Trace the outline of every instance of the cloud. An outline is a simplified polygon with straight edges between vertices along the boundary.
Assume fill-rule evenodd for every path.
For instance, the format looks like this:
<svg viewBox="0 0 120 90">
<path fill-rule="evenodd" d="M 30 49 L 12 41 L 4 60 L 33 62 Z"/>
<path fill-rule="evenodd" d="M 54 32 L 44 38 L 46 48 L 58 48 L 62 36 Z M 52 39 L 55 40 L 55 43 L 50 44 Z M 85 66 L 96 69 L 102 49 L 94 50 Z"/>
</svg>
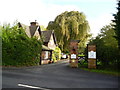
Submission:
<svg viewBox="0 0 120 90">
<path fill-rule="evenodd" d="M 49 21 L 53 20 L 52 21 L 56 18 L 56 16 L 66 11 L 71 11 L 75 10 L 75 11 L 79 10 L 79 8 L 73 5 L 55 5 L 49 4 L 49 6 L 48 4 L 46 8 L 47 12 L 44 12 L 44 16 L 45 14 L 47 19 Z"/>
<path fill-rule="evenodd" d="M 76 6 L 72 5 L 61 5 L 49 4 L 45 3 L 41 0 L 2 0 L 2 2 L 0 4 L 0 8 L 2 8 L 1 11 L 2 13 L 0 15 L 0 22 L 2 23 L 7 22 L 7 23 L 11 22 L 12 24 L 15 20 L 22 21 L 20 22 L 27 24 L 28 26 L 30 21 L 34 21 L 36 20 L 41 24 L 47 26 L 48 22 L 55 19 L 56 16 L 65 11 L 76 10 L 80 9 Z"/>
<path fill-rule="evenodd" d="M 38 20 L 36 21 L 41 25 L 48 26 L 46 25 L 50 22 L 48 21 L 53 21 L 56 17 L 58 15 L 64 12 L 65 11 L 71 11 L 76 10 L 74 11 L 79 11 L 82 9 L 76 5 L 70 4 L 65 4 L 67 5 L 62 4 L 58 4 L 52 3 L 52 2 L 56 1 L 61 2 L 103 2 L 103 0 L 52 0 L 48 1 L 51 2 L 51 3 L 48 3 L 43 0 L 1 0 L 0 6 L 1 10 L 0 13 L 1 11 L 0 18 L 0 23 L 5 23 L 3 22 L 12 23 L 16 20 L 17 20 L 27 25 L 30 25 L 28 24 L 32 21 Z M 91 33 L 94 33 L 95 37 L 97 34 L 104 25 L 109 24 L 110 20 L 113 18 L 112 15 L 107 12 L 105 13 L 101 13 L 103 14 L 96 17 L 90 18 L 92 17 L 87 18 L 90 24 L 91 29 Z M 113 1 L 111 0 L 104 0 L 105 2 L 109 1 Z M 87 15 L 88 16 L 90 16 L 89 12 Z M 87 10 L 86 12 L 88 12 Z M 109 14 L 106 14 L 107 13 Z"/>
<path fill-rule="evenodd" d="M 53 3 L 64 2 L 70 3 L 68 2 L 100 2 L 98 3 L 103 2 L 113 2 L 113 0 L 42 0 L 45 2 L 51 3 L 49 2 Z M 116 1 L 117 1 L 118 0 L 116 0 Z"/>
<path fill-rule="evenodd" d="M 105 13 L 101 15 L 97 17 L 96 17 L 93 19 L 89 19 L 89 23 L 91 28 L 91 34 L 92 32 L 93 36 L 97 36 L 98 34 L 99 32 L 100 34 L 100 30 L 104 27 L 102 26 L 108 25 L 113 21 L 110 21 L 114 19 L 114 18 L 111 13 L 110 15 L 109 13 L 107 14 Z"/>
<path fill-rule="evenodd" d="M 33 17 L 33 15 L 37 15 L 32 13 L 36 13 L 36 10 L 31 11 L 33 10 L 31 8 L 35 9 L 35 7 L 32 7 L 32 2 L 31 2 L 27 0 L 2 0 L 2 2 L 0 6 L 1 9 L 2 7 L 1 12 L 4 12 L 0 14 L 0 21 L 2 18 L 2 21 L 7 21 L 7 22 L 16 20 L 17 19 L 21 19 L 25 20 L 29 18 L 29 17 Z"/>
</svg>

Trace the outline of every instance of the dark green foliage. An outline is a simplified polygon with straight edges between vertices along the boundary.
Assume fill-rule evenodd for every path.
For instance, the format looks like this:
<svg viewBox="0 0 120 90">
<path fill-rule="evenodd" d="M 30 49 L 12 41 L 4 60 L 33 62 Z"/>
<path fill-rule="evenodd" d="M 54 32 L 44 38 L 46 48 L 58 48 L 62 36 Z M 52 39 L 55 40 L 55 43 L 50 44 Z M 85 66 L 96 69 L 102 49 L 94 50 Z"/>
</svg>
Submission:
<svg viewBox="0 0 120 90">
<path fill-rule="evenodd" d="M 17 28 L 19 27 L 16 25 L 12 27 L 8 26 L 10 25 L 5 25 L 2 29 L 1 27 L 2 31 L 2 65 L 5 66 L 24 66 L 37 65 L 39 63 L 40 59 L 39 60 L 41 49 L 41 42 L 37 40 L 38 39 L 34 37 L 30 38 L 26 35 L 25 30 L 21 28 Z"/>
<path fill-rule="evenodd" d="M 115 33 L 113 29 L 113 27 L 110 23 L 110 25 L 108 25 L 104 27 L 101 29 L 101 33 L 94 39 L 91 40 L 89 44 L 95 44 L 97 47 L 97 60 L 99 63 L 100 61 L 103 67 L 108 67 L 112 65 L 113 67 L 114 65 L 116 69 L 119 62 L 119 56 L 118 52 L 119 52 L 118 48 L 117 41 L 113 36 L 115 35 Z"/>
<path fill-rule="evenodd" d="M 120 51 L 120 1 L 118 1 L 118 5 L 117 10 L 118 10 L 116 14 L 113 14 L 114 18 L 114 20 L 112 20 L 115 24 L 114 23 L 114 28 L 116 35 L 114 36 L 117 41 L 118 41 L 118 46 Z M 119 51 L 119 53 L 120 53 L 120 52 Z"/>
</svg>

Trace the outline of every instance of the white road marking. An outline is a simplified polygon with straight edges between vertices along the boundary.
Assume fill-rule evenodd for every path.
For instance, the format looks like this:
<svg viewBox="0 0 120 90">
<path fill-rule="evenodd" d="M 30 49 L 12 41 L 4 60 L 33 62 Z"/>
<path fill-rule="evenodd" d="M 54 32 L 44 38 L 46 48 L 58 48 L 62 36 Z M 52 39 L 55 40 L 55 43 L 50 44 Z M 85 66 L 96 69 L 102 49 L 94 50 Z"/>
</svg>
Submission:
<svg viewBox="0 0 120 90">
<path fill-rule="evenodd" d="M 18 84 L 18 86 L 30 88 L 39 89 L 46 90 L 50 90 L 52 89 L 48 89 L 39 87 L 33 86 L 22 84 Z"/>
</svg>

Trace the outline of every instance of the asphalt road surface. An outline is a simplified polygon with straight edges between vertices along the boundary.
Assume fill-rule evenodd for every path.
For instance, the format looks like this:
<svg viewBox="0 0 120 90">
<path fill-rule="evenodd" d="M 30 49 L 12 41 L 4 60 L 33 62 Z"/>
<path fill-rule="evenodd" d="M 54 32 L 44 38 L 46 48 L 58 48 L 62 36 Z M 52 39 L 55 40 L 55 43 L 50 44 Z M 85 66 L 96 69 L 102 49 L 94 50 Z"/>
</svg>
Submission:
<svg viewBox="0 0 120 90">
<path fill-rule="evenodd" d="M 31 88 L 42 89 L 51 90 L 51 88 L 118 88 L 118 77 L 109 75 L 100 74 L 92 72 L 85 71 L 77 68 L 70 68 L 69 65 L 68 61 L 63 61 L 65 62 L 60 62 L 52 64 L 37 66 L 26 67 L 14 68 L 3 68 L 2 73 L 2 88 Z"/>
</svg>

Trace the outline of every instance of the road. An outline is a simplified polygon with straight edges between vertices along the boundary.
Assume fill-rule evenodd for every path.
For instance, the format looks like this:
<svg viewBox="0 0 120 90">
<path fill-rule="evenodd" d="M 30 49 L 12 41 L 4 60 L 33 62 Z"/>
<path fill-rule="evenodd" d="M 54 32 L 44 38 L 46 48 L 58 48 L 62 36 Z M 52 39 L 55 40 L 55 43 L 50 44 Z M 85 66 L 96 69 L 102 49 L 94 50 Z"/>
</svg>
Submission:
<svg viewBox="0 0 120 90">
<path fill-rule="evenodd" d="M 14 68 L 3 68 L 2 73 L 2 87 L 5 88 L 31 88 L 51 90 L 51 88 L 118 88 L 118 77 L 113 76 L 109 75 L 100 74 L 92 72 L 85 71 L 78 68 L 70 68 L 69 65 L 68 61 L 63 61 L 65 62 L 61 62 L 52 64 L 37 66 L 26 67 Z"/>
</svg>

